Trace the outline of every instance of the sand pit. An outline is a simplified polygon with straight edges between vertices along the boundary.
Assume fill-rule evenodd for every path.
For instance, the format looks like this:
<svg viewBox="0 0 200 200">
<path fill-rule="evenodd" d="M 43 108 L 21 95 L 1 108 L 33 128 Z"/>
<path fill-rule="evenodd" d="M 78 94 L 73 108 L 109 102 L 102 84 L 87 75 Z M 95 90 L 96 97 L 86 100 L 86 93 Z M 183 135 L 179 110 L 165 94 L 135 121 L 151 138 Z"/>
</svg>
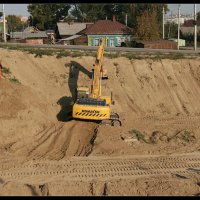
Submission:
<svg viewBox="0 0 200 200">
<path fill-rule="evenodd" d="M 0 195 L 125 195 L 198 195 L 200 191 L 198 172 L 199 174 L 200 127 L 199 123 L 200 117 L 200 58 L 171 60 L 167 59 L 159 60 L 146 59 L 142 60 L 132 60 L 122 57 L 112 59 L 104 57 L 104 65 L 108 71 L 109 79 L 102 82 L 102 91 L 104 95 L 109 95 L 112 90 L 115 103 L 112 107 L 113 111 L 118 113 L 122 122 L 122 127 L 100 126 L 94 122 L 90 122 L 74 120 L 68 120 L 68 114 L 72 108 L 75 89 L 78 86 L 91 84 L 91 71 L 95 58 L 90 56 L 58 58 L 54 56 L 45 56 L 36 59 L 33 54 L 19 51 L 0 49 L 2 64 L 9 72 L 4 72 L 4 79 L 0 80 L 0 157 L 1 161 L 0 170 Z M 181 165 L 172 165 L 173 170 L 178 170 L 172 172 L 149 174 L 152 169 L 141 169 L 144 165 L 140 165 L 140 170 L 145 170 L 146 175 L 139 177 L 135 175 L 136 169 L 129 169 L 132 156 L 146 156 L 150 158 L 156 155 L 175 155 L 181 154 L 195 153 L 194 160 L 177 161 Z M 81 167 L 80 163 L 83 158 L 89 163 L 99 159 L 99 163 L 88 165 L 88 168 Z M 126 164 L 114 164 L 114 160 L 118 157 L 127 159 Z M 71 180 L 67 178 L 75 172 L 81 175 Z M 92 171 L 90 171 L 92 179 L 83 178 L 89 174 L 90 166 Z M 114 165 L 121 175 L 114 174 Z M 126 173 L 133 173 L 129 179 Z M 112 174 L 103 178 L 106 173 Z M 137 169 L 138 163 L 133 164 Z M 182 166 L 182 162 L 189 164 Z M 65 171 L 68 167 L 71 171 Z M 37 165 L 42 166 L 35 169 Z M 109 166 L 108 162 L 113 163 Z"/>
</svg>

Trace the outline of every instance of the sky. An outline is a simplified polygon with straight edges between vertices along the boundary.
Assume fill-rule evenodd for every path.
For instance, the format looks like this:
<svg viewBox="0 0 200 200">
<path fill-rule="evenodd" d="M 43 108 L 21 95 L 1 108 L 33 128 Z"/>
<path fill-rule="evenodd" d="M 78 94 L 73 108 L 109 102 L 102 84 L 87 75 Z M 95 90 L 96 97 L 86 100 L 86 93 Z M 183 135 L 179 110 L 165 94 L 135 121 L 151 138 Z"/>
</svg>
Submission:
<svg viewBox="0 0 200 200">
<path fill-rule="evenodd" d="M 29 16 L 30 15 L 27 10 L 27 5 L 29 4 L 4 4 L 5 6 L 5 11 L 6 15 L 12 14 L 15 15 Z M 181 14 L 193 14 L 194 10 L 194 4 L 179 4 L 181 5 L 180 10 Z M 173 14 L 177 14 L 178 12 L 178 4 L 168 4 L 168 8 L 170 9 L 170 12 L 167 13 L 167 15 L 171 15 L 171 11 Z M 196 8 L 197 12 L 200 11 L 200 4 L 195 4 L 197 5 Z M 0 4 L 0 11 L 2 11 L 2 4 Z"/>
</svg>

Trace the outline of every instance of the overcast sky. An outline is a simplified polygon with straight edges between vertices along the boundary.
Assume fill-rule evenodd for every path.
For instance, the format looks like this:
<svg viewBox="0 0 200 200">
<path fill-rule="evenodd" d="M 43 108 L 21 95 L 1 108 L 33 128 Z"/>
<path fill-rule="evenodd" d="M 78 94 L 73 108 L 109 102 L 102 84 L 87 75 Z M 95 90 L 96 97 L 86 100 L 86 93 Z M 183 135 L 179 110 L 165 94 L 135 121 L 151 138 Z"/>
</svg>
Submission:
<svg viewBox="0 0 200 200">
<path fill-rule="evenodd" d="M 5 4 L 5 11 L 6 15 L 11 14 L 17 15 L 28 16 L 30 15 L 27 10 L 27 5 L 29 4 Z M 181 4 L 181 14 L 193 14 L 194 10 L 194 4 Z M 178 13 L 178 4 L 168 4 L 168 6 L 170 10 L 170 12 L 167 13 L 170 14 L 171 14 L 171 11 L 175 14 L 176 13 Z M 200 4 L 197 4 L 197 13 L 200 9 Z M 2 4 L 0 4 L 0 12 L 2 9 Z"/>
</svg>

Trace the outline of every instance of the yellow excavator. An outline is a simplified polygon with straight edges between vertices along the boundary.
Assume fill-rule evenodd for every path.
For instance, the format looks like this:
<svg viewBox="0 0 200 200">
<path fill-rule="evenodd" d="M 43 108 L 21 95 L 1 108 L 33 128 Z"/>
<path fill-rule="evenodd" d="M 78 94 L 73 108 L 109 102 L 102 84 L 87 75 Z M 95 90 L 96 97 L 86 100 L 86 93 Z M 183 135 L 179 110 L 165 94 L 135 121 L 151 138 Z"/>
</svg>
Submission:
<svg viewBox="0 0 200 200">
<path fill-rule="evenodd" d="M 76 100 L 73 106 L 72 113 L 72 117 L 75 118 L 87 120 L 94 120 L 101 121 L 101 123 L 105 123 L 109 122 L 113 127 L 117 122 L 121 127 L 121 122 L 119 119 L 119 115 L 116 113 L 111 112 L 112 94 L 110 98 L 110 96 L 102 96 L 101 92 L 101 82 L 103 77 L 108 77 L 104 73 L 102 64 L 104 51 L 104 43 L 105 43 L 104 39 L 100 39 L 98 50 L 95 62 L 94 67 L 92 70 L 92 84 L 90 90 L 87 86 L 78 87 L 76 91 Z"/>
</svg>

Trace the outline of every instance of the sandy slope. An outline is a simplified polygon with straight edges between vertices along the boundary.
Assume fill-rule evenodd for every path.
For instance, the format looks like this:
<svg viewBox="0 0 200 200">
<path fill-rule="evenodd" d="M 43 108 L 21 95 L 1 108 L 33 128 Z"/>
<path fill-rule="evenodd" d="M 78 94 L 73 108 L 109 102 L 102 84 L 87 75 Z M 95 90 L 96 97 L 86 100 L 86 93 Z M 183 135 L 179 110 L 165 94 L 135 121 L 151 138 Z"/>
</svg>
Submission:
<svg viewBox="0 0 200 200">
<path fill-rule="evenodd" d="M 58 59 L 52 56 L 45 56 L 37 58 L 30 54 L 23 52 L 0 49 L 0 56 L 3 66 L 9 68 L 12 74 L 19 80 L 21 84 L 12 83 L 6 78 L 0 81 L 0 155 L 3 164 L 7 158 L 17 163 L 17 158 L 27 161 L 36 160 L 51 162 L 57 160 L 66 160 L 72 156 L 116 156 L 122 155 L 165 154 L 197 152 L 200 148 L 199 136 L 200 128 L 199 122 L 200 116 L 200 77 L 199 58 L 193 59 L 167 60 L 129 60 L 123 57 L 114 59 L 104 58 L 104 65 L 108 70 L 109 80 L 104 80 L 102 90 L 105 95 L 109 95 L 112 90 L 115 102 L 112 107 L 113 111 L 119 113 L 122 123 L 122 127 L 99 126 L 97 135 L 95 135 L 96 123 L 80 121 L 67 121 L 67 114 L 71 107 L 75 88 L 79 85 L 88 85 L 92 82 L 89 77 L 94 59 L 93 57 L 63 58 Z M 182 179 L 175 176 L 148 178 L 145 182 L 143 178 L 128 180 L 118 180 L 101 181 L 97 179 L 93 181 L 57 181 L 52 178 L 47 187 L 45 182 L 39 185 L 25 181 L 16 180 L 10 181 L 5 178 L 0 179 L 0 195 L 7 195 L 86 195 L 160 195 L 193 195 L 199 193 L 198 178 L 194 178 Z M 131 136 L 130 131 L 134 129 L 145 135 L 146 141 L 151 141 L 150 137 L 154 135 L 155 143 L 133 140 L 125 140 Z M 185 130 L 193 136 L 189 143 L 180 136 Z M 96 136 L 93 146 L 90 142 Z M 178 186 L 176 192 L 173 189 L 174 185 Z M 170 141 L 165 140 L 172 137 Z"/>
</svg>

